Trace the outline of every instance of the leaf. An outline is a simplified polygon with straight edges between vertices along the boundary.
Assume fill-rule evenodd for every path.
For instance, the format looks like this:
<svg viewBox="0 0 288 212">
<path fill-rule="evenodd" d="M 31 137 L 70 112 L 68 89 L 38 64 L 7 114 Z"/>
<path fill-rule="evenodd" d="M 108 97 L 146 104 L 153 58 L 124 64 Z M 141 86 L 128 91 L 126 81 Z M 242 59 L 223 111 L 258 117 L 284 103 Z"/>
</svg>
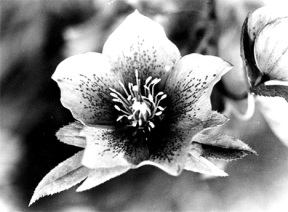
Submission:
<svg viewBox="0 0 288 212">
<path fill-rule="evenodd" d="M 258 154 L 246 144 L 238 139 L 232 137 L 227 135 L 206 135 L 200 134 L 193 139 L 197 141 L 192 141 L 191 148 L 197 150 L 200 154 L 202 156 L 206 158 L 219 159 L 227 160 L 227 161 L 241 158 L 247 155 L 256 154 Z"/>
<path fill-rule="evenodd" d="M 213 111 L 212 110 L 211 115 L 207 120 L 207 121 L 202 122 L 203 124 L 203 128 L 211 128 L 220 126 L 224 124 L 228 121 L 230 120 L 225 116 L 224 115 L 219 113 L 215 111 Z"/>
<path fill-rule="evenodd" d="M 86 144 L 86 140 L 85 137 L 81 136 L 80 137 L 80 133 L 83 128 L 83 124 L 82 124 L 79 122 L 74 122 L 74 123 L 67 125 L 62 128 L 56 133 L 56 137 L 61 141 L 67 144 L 79 147 L 85 148 Z"/>
<path fill-rule="evenodd" d="M 257 95 L 261 96 L 272 97 L 281 97 L 285 99 L 288 103 L 288 86 L 280 85 L 269 85 L 261 84 L 255 87 L 251 88 L 251 92 L 252 92 Z"/>
<path fill-rule="evenodd" d="M 80 151 L 73 156 L 61 163 L 49 172 L 41 181 L 36 188 L 32 197 L 30 201 L 29 206 L 35 202 L 35 201 L 44 196 L 50 195 L 66 190 L 80 182 L 86 178 L 89 174 L 91 170 L 81 165 L 81 160 L 83 156 L 83 151 Z"/>
<path fill-rule="evenodd" d="M 228 174 L 227 173 L 220 169 L 208 160 L 201 156 L 197 154 L 189 154 L 186 162 L 185 165 L 184 169 L 186 169 L 186 170 L 200 173 L 209 175 L 218 176 L 223 176 L 221 177 L 228 176 Z"/>
<path fill-rule="evenodd" d="M 105 168 L 93 169 L 89 174 L 86 180 L 77 188 L 77 192 L 78 192 L 90 189 L 99 185 L 105 182 L 122 174 L 126 172 L 131 168 L 129 167 L 118 166 L 110 168 Z"/>
</svg>

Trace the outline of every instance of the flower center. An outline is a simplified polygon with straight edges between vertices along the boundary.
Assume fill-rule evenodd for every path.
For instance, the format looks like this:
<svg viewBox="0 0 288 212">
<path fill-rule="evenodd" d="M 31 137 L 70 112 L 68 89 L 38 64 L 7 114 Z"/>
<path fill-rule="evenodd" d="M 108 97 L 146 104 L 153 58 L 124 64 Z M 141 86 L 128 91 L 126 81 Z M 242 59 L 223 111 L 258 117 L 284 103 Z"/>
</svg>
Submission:
<svg viewBox="0 0 288 212">
<path fill-rule="evenodd" d="M 136 84 L 128 83 L 127 89 L 121 81 L 119 82 L 125 93 L 124 97 L 121 93 L 120 93 L 114 89 L 110 88 L 111 92 L 110 94 L 113 98 L 114 103 L 115 101 L 119 105 L 114 105 L 115 109 L 119 111 L 122 114 L 118 116 L 117 121 L 121 121 L 124 118 L 128 120 L 131 126 L 136 127 L 141 130 L 147 130 L 151 131 L 151 129 L 155 127 L 154 123 L 155 117 L 159 117 L 160 120 L 163 116 L 163 111 L 166 109 L 159 105 L 161 101 L 168 96 L 162 92 L 155 93 L 155 85 L 159 83 L 161 79 L 155 78 L 152 81 L 152 77 L 150 75 L 145 81 L 145 86 L 141 87 L 139 76 L 137 70 L 135 70 Z"/>
</svg>

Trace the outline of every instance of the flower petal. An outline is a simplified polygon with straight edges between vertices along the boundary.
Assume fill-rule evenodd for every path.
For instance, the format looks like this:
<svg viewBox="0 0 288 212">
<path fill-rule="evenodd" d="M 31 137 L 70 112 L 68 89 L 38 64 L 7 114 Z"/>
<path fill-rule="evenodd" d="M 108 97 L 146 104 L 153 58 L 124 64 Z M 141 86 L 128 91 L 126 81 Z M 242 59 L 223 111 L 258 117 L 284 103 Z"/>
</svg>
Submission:
<svg viewBox="0 0 288 212">
<path fill-rule="evenodd" d="M 113 127 L 108 127 L 98 126 L 90 127 L 86 126 L 82 129 L 81 135 L 86 137 L 86 147 L 84 151 L 83 159 L 82 160 L 82 164 L 87 167 L 92 169 L 105 168 L 109 168 L 117 166 L 130 166 L 130 164 L 125 158 L 125 144 L 123 140 L 122 142 L 118 136 Z"/>
<path fill-rule="evenodd" d="M 280 18 L 287 17 L 288 17 L 287 8 L 286 6 L 276 5 L 270 6 L 272 5 L 268 6 L 265 6 L 260 8 L 256 10 L 252 13 L 251 14 L 248 20 L 248 33 L 251 40 L 254 41 L 259 31 L 265 26 L 269 23 L 270 23 Z"/>
<path fill-rule="evenodd" d="M 106 42 L 103 49 L 103 53 L 111 58 L 115 63 L 114 68 L 123 74 L 126 83 L 135 81 L 135 70 L 137 69 L 140 77 L 144 80 L 149 76 L 160 78 L 165 79 L 168 71 L 172 69 L 177 61 L 180 59 L 180 55 L 179 51 L 175 45 L 167 39 L 163 27 L 152 20 L 142 15 L 137 10 L 127 17 L 124 21 L 110 36 Z"/>
<path fill-rule="evenodd" d="M 196 172 L 209 175 L 218 176 L 225 177 L 223 176 L 228 176 L 228 174 L 216 166 L 208 160 L 203 157 L 199 155 L 196 156 L 196 155 L 189 154 L 186 162 L 185 165 L 184 169 L 190 171 Z"/>
<path fill-rule="evenodd" d="M 188 119 L 193 121 L 193 119 L 205 120 L 212 115 L 210 97 L 213 87 L 220 79 L 222 75 L 223 75 L 233 67 L 230 64 L 215 56 L 205 56 L 198 54 L 189 54 L 191 55 L 184 56 L 176 66 L 169 76 L 165 88 L 165 93 L 169 94 L 168 97 L 169 104 L 167 105 L 169 113 L 173 118 L 180 119 Z"/>
<path fill-rule="evenodd" d="M 280 4 L 279 6 L 278 4 L 273 6 L 269 5 L 269 6 L 262 7 L 248 14 L 242 28 L 241 43 L 241 54 L 244 64 L 244 68 L 248 74 L 249 82 L 252 87 L 256 86 L 263 82 L 267 80 L 267 77 L 264 76 L 263 73 L 267 71 L 265 66 L 264 68 L 264 72 L 261 69 L 264 66 L 262 64 L 260 68 L 255 63 L 260 64 L 256 60 L 255 55 L 257 54 L 261 55 L 261 54 L 265 55 L 266 60 L 270 55 L 274 58 L 273 54 L 271 54 L 274 50 L 271 48 L 264 52 L 262 51 L 257 51 L 254 49 L 255 41 L 263 29 L 264 28 L 274 22 L 279 21 L 288 17 L 288 15 L 286 7 Z M 260 60 L 264 65 L 270 61 L 265 60 L 263 56 L 263 61 L 261 58 Z M 265 39 L 262 38 L 262 44 L 259 45 L 260 49 L 264 48 L 265 44 L 262 46 Z M 269 34 L 266 34 L 266 37 L 273 37 Z M 273 66 L 268 67 L 268 70 Z M 280 52 L 279 47 L 278 48 L 278 52 Z M 280 79 L 282 76 L 280 73 Z M 274 78 L 276 76 L 271 76 Z M 268 74 L 269 79 L 270 77 Z"/>
<path fill-rule="evenodd" d="M 130 169 L 129 167 L 117 166 L 116 167 L 108 168 L 102 168 L 91 170 L 86 180 L 77 188 L 77 192 L 78 192 L 90 189 L 99 185 L 105 182 L 122 174 L 126 172 Z"/>
<path fill-rule="evenodd" d="M 96 124 L 108 124 L 116 122 L 117 116 L 112 112 L 115 111 L 111 102 L 111 99 L 109 87 L 116 89 L 121 90 L 121 86 L 117 83 L 120 78 L 117 74 L 112 71 L 107 57 L 98 53 L 87 53 L 85 54 L 77 55 L 68 58 L 59 64 L 55 72 L 51 78 L 56 81 L 61 90 L 61 102 L 66 108 L 70 109 L 74 117 L 75 118 L 85 124 L 91 125 Z"/>
<path fill-rule="evenodd" d="M 269 76 L 269 79 L 273 79 L 284 80 L 288 81 L 288 69 L 287 65 L 288 57 L 288 17 L 286 18 L 279 19 L 273 22 L 268 24 L 261 30 L 256 38 L 255 43 L 254 49 L 255 59 L 258 67 L 261 72 Z"/>
<path fill-rule="evenodd" d="M 156 145 L 154 147 L 150 145 L 150 157 L 149 161 L 145 161 L 139 164 L 139 166 L 148 165 L 153 165 L 161 169 L 171 175 L 176 176 L 180 175 L 183 169 L 187 159 L 191 140 L 193 136 L 197 133 L 202 130 L 202 126 L 197 124 L 195 125 L 190 122 L 181 121 L 180 123 L 174 124 L 169 125 L 169 129 L 163 125 L 159 127 L 153 136 L 152 134 L 153 140 L 150 141 Z"/>
<path fill-rule="evenodd" d="M 257 96 L 256 99 L 259 107 L 268 124 L 276 136 L 288 147 L 288 134 L 287 130 L 288 122 L 288 103 L 283 98 L 279 97 L 271 97 Z"/>
<path fill-rule="evenodd" d="M 68 125 L 60 129 L 56 134 L 57 138 L 61 141 L 67 144 L 84 148 L 86 145 L 86 141 L 85 137 L 81 136 L 80 137 L 80 133 L 83 128 L 83 124 L 82 124 L 79 122 L 75 122 L 73 123 Z"/>
</svg>

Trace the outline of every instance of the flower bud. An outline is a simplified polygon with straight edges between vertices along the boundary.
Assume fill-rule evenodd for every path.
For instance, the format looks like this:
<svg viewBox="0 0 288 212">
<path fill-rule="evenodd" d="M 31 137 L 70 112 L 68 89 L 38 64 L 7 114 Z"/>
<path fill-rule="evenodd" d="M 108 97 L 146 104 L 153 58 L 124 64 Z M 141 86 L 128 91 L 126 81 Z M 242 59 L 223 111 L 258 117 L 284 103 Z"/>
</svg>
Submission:
<svg viewBox="0 0 288 212">
<path fill-rule="evenodd" d="M 241 52 L 245 65 L 246 71 L 247 71 L 251 87 L 257 86 L 260 84 L 273 80 L 274 84 L 276 85 L 278 81 L 288 81 L 288 68 L 287 64 L 288 56 L 288 11 L 281 8 L 265 6 L 248 15 L 242 29 L 242 44 Z"/>
</svg>

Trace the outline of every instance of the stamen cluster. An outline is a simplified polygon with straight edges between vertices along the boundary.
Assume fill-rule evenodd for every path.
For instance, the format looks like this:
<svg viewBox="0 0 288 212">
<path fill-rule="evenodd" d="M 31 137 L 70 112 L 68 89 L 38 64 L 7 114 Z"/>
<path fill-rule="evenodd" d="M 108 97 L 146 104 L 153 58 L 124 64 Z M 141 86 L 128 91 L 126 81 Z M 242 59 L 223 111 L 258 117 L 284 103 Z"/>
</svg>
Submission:
<svg viewBox="0 0 288 212">
<path fill-rule="evenodd" d="M 135 73 L 136 81 L 136 85 L 134 85 L 129 81 L 127 90 L 125 86 L 120 80 L 119 83 L 127 96 L 125 97 L 119 92 L 112 88 L 109 89 L 112 91 L 110 94 L 113 98 L 112 100 L 115 102 L 120 103 L 120 105 L 114 105 L 115 109 L 122 113 L 117 119 L 118 122 L 125 118 L 129 121 L 131 126 L 136 127 L 141 130 L 150 130 L 155 127 L 154 122 L 154 117 L 162 117 L 165 109 L 159 105 L 161 101 L 168 96 L 161 91 L 156 94 L 155 91 L 155 86 L 162 80 L 157 78 L 152 79 L 151 75 L 146 79 L 143 88 L 141 86 L 141 82 L 138 75 L 138 71 L 136 68 Z"/>
</svg>

